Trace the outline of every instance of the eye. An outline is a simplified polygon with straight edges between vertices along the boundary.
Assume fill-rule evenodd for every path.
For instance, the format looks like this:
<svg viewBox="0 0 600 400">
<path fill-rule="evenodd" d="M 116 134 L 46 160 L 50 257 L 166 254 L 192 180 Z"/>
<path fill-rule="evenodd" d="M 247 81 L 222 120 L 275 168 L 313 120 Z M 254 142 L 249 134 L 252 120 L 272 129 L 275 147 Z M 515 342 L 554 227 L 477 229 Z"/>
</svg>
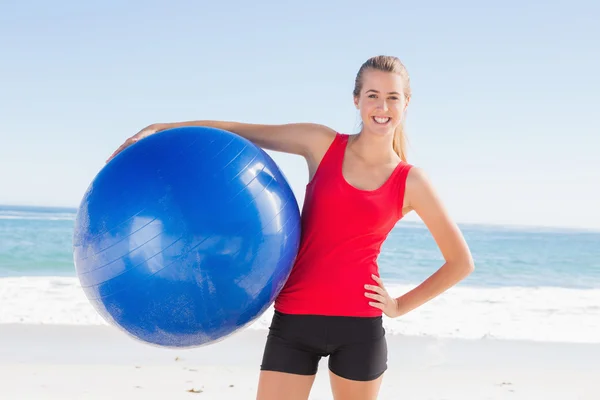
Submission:
<svg viewBox="0 0 600 400">
<path fill-rule="evenodd" d="M 376 98 L 376 95 L 374 94 L 372 94 L 367 97 L 371 98 Z"/>
</svg>

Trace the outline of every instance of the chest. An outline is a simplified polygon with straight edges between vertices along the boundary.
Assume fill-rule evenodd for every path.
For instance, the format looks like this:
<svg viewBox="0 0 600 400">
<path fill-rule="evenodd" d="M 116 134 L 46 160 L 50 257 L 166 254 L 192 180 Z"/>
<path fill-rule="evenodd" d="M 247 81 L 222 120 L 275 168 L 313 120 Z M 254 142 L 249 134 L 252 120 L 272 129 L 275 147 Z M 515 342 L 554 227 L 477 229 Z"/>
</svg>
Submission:
<svg viewBox="0 0 600 400">
<path fill-rule="evenodd" d="M 347 154 L 342 162 L 341 169 L 342 178 L 350 186 L 362 191 L 375 191 L 383 187 L 393 175 L 396 169 L 397 164 L 392 163 L 375 166 L 370 165 L 362 161 L 357 157 Z"/>
<path fill-rule="evenodd" d="M 350 236 L 368 234 L 376 231 L 387 232 L 399 219 L 399 208 L 394 185 L 388 184 L 375 190 L 361 190 L 347 182 L 341 173 L 317 177 L 307 189 L 303 212 L 305 218 L 318 221 L 320 226 L 337 231 L 344 227 L 344 233 Z M 366 175 L 365 182 L 370 181 Z"/>
</svg>

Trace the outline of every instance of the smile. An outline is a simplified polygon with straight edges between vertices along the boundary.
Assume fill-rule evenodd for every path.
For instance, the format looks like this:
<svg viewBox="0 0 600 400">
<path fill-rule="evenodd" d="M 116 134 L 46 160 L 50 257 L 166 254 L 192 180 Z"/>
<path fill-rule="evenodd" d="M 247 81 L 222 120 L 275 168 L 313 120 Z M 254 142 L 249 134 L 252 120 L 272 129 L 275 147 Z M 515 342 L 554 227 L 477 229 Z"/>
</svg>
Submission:
<svg viewBox="0 0 600 400">
<path fill-rule="evenodd" d="M 372 117 L 373 120 L 378 124 L 384 125 L 388 123 L 391 119 L 390 117 Z"/>
</svg>

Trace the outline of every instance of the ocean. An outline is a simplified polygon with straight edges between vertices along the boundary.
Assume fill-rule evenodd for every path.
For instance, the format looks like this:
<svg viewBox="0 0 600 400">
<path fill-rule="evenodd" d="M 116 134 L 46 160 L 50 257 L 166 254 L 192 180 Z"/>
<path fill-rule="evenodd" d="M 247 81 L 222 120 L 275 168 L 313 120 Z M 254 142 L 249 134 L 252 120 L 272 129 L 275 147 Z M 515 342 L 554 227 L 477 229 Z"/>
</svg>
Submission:
<svg viewBox="0 0 600 400">
<path fill-rule="evenodd" d="M 446 293 L 404 316 L 393 320 L 386 318 L 384 322 L 388 334 L 429 336 L 443 338 L 485 339 L 490 338 L 520 340 L 600 343 L 600 232 L 565 229 L 493 226 L 489 225 L 459 225 L 474 256 L 476 268 L 473 274 Z M 72 260 L 72 235 L 76 209 L 0 206 L 0 323 L 63 324 L 105 324 L 88 302 L 79 287 Z M 379 260 L 380 272 L 390 294 L 399 295 L 416 286 L 442 265 L 443 259 L 431 235 L 422 223 L 401 221 L 393 230 L 384 245 Z M 270 320 L 270 309 L 247 329 L 266 329 Z"/>
</svg>

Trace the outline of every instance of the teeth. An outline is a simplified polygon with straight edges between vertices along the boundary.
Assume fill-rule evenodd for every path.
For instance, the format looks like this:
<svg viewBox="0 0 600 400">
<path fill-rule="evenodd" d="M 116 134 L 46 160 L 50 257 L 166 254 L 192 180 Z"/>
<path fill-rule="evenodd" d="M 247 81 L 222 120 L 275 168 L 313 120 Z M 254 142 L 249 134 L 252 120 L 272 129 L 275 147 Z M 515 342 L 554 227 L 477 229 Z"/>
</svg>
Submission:
<svg viewBox="0 0 600 400">
<path fill-rule="evenodd" d="M 385 118 L 379 117 L 374 117 L 374 120 L 378 123 L 383 124 L 387 123 L 390 119 L 389 117 L 383 117 Z"/>
</svg>

